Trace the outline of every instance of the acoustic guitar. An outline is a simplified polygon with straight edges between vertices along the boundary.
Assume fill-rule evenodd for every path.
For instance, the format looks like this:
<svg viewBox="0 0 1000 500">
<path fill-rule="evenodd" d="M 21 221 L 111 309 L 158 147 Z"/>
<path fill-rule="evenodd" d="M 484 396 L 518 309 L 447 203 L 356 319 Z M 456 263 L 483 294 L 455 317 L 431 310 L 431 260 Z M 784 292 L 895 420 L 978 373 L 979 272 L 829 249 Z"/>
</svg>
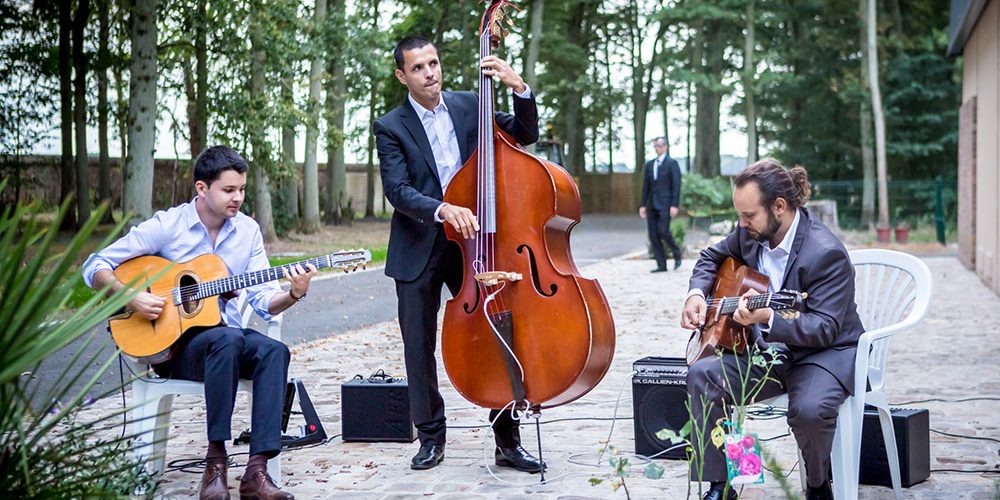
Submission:
<svg viewBox="0 0 1000 500">
<path fill-rule="evenodd" d="M 167 303 L 159 317 L 153 321 L 127 310 L 109 319 L 109 329 L 115 343 L 126 354 L 144 363 L 161 363 L 173 357 L 172 347 L 190 328 L 215 326 L 222 323 L 220 301 L 214 298 L 222 294 L 284 277 L 283 272 L 297 264 L 305 268 L 308 263 L 319 269 L 328 268 L 342 269 L 346 272 L 363 266 L 372 259 L 368 250 L 347 250 L 284 265 L 233 276 L 229 275 L 228 267 L 217 254 L 205 254 L 180 264 L 157 256 L 142 256 L 128 260 L 115 269 L 114 274 L 119 281 L 130 285 L 146 284 L 145 292 L 165 298 Z"/>
<path fill-rule="evenodd" d="M 748 299 L 748 309 L 753 310 L 764 308 L 771 308 L 787 319 L 797 318 L 807 294 L 794 291 L 783 290 L 775 293 L 766 293 L 769 287 L 769 277 L 742 264 L 732 257 L 727 257 L 718 272 L 707 301 L 708 305 L 705 324 L 697 330 L 693 331 L 688 343 L 686 357 L 689 365 L 722 349 L 741 354 L 745 351 L 750 337 L 751 327 L 742 325 L 733 319 L 732 315 L 738 309 L 742 295 L 751 289 L 760 293 Z"/>
</svg>

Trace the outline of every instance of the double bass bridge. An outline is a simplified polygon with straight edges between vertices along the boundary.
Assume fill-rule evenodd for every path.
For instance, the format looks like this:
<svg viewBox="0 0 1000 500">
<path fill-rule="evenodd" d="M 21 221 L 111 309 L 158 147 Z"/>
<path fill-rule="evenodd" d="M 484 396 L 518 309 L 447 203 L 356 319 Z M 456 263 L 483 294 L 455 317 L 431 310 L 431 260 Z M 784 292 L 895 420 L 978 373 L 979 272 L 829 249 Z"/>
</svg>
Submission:
<svg viewBox="0 0 1000 500">
<path fill-rule="evenodd" d="M 523 275 L 515 272 L 493 271 L 481 272 L 475 275 L 475 280 L 480 283 L 487 286 L 495 286 L 502 283 L 519 281 L 519 280 L 523 279 Z"/>
</svg>

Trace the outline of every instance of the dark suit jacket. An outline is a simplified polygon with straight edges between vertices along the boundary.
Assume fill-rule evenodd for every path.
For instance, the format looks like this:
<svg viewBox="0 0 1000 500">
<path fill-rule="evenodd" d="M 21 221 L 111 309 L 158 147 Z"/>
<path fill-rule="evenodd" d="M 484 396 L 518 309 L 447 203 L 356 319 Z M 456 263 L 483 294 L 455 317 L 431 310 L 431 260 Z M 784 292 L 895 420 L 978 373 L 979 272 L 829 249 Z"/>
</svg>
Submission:
<svg viewBox="0 0 1000 500">
<path fill-rule="evenodd" d="M 646 163 L 643 181 L 641 201 L 641 206 L 660 211 L 666 211 L 673 207 L 679 207 L 681 183 L 681 173 L 677 160 L 667 156 L 661 164 L 657 173 L 657 177 L 654 182 L 652 173 L 656 160 L 655 158 Z"/>
<path fill-rule="evenodd" d="M 847 250 L 839 239 L 817 219 L 812 218 L 807 210 L 803 208 L 787 264 L 782 288 L 808 293 L 801 316 L 796 319 L 784 319 L 775 313 L 771 331 L 765 336 L 766 342 L 778 342 L 786 345 L 792 364 L 810 363 L 821 366 L 835 376 L 849 392 L 853 392 L 854 366 L 857 341 L 864 331 L 855 302 L 855 274 Z M 699 288 L 707 297 L 718 268 L 726 257 L 731 256 L 756 269 L 762 244 L 751 238 L 743 227 L 737 227 L 726 239 L 702 251 L 690 281 L 690 289 Z"/>
<path fill-rule="evenodd" d="M 381 178 L 385 195 L 394 208 L 385 274 L 398 280 L 409 281 L 416 279 L 426 266 L 441 224 L 434 221 L 434 213 L 444 197 L 431 147 L 419 117 L 407 98 L 401 105 L 374 121 L 374 130 L 380 163 Z M 454 125 L 463 165 L 477 147 L 478 127 L 478 95 L 472 92 L 443 92 L 442 96 Z M 525 99 L 514 97 L 514 115 L 499 112 L 495 114 L 496 123 L 524 146 L 538 141 L 538 121 L 536 104 L 533 95 Z"/>
</svg>

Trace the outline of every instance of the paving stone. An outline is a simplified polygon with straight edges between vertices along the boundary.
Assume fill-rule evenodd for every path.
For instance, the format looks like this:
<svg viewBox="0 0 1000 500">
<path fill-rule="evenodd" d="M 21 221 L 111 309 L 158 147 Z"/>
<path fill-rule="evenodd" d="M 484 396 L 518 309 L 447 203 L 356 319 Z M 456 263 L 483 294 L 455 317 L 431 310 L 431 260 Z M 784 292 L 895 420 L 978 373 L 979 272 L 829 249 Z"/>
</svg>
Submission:
<svg viewBox="0 0 1000 500">
<path fill-rule="evenodd" d="M 491 438 L 486 430 L 456 427 L 484 425 L 487 412 L 465 402 L 448 381 L 443 365 L 438 366 L 449 426 L 446 459 L 439 467 L 425 471 L 411 471 L 409 461 L 418 448 L 417 443 L 347 443 L 335 437 L 322 446 L 287 451 L 281 455 L 286 488 L 301 499 L 407 500 L 429 498 L 557 500 L 625 499 L 625 489 L 611 490 L 612 474 L 605 455 L 599 468 L 594 466 L 599 450 L 609 442 L 624 454 L 634 450 L 630 374 L 633 361 L 648 355 L 682 357 L 688 335 L 678 325 L 692 262 L 688 260 L 679 272 L 649 274 L 650 261 L 620 257 L 581 268 L 584 276 L 598 278 L 611 305 L 617 329 L 616 357 L 603 381 L 586 396 L 571 404 L 543 411 L 541 428 L 544 457 L 549 466 L 544 486 L 537 483 L 541 477 L 493 466 Z M 892 405 L 930 399 L 947 400 L 908 403 L 902 406 L 928 409 L 933 430 L 1000 439 L 1000 400 L 954 402 L 965 397 L 1000 397 L 1000 299 L 953 257 L 927 257 L 935 279 L 932 305 L 927 318 L 912 330 L 894 339 L 887 378 L 887 394 Z M 369 374 L 380 368 L 393 375 L 405 374 L 397 323 L 388 321 L 294 347 L 289 376 L 303 379 L 330 436 L 340 434 L 340 385 L 358 373 Z M 954 438 L 931 432 L 931 469 L 995 470 L 1000 463 L 997 443 Z M 924 482 L 902 491 L 904 499 L 997 499 L 996 476 L 938 472 Z M 627 484 L 632 499 L 696 499 L 698 488 L 688 482 L 686 462 L 657 460 L 665 469 L 662 479 L 643 478 L 644 465 L 634 458 Z M 195 396 L 175 400 L 167 461 L 204 456 L 203 403 Z M 778 460 L 791 488 L 800 496 L 799 467 L 795 443 L 783 419 L 750 422 L 750 429 L 766 441 L 766 447 Z M 196 495 L 200 475 L 173 470 L 162 475 L 161 498 L 190 498 Z M 745 487 L 741 497 L 747 500 L 785 498 L 775 476 L 768 473 L 765 484 Z M 862 485 L 858 494 L 861 500 L 893 499 L 890 488 Z M 237 399 L 234 434 L 250 425 L 246 397 Z M 533 419 L 521 428 L 525 447 L 537 454 L 537 441 Z M 108 397 L 86 411 L 114 411 L 120 403 Z M 230 486 L 235 494 L 241 469 L 230 471 Z M 230 446 L 230 452 L 247 452 L 246 447 Z M 590 485 L 591 478 L 604 479 L 600 485 Z M 296 414 L 290 428 L 302 424 Z M 618 402 L 617 422 L 610 426 Z M 604 420 L 562 420 L 595 417 Z"/>
</svg>

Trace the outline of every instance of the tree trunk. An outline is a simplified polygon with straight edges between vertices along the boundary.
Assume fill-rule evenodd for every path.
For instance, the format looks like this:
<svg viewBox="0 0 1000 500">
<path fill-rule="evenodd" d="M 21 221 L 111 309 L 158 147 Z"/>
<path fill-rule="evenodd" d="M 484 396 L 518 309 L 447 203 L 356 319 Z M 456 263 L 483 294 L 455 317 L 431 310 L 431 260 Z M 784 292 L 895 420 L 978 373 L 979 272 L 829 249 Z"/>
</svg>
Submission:
<svg viewBox="0 0 1000 500">
<path fill-rule="evenodd" d="M 248 133 L 253 155 L 254 193 L 254 207 L 255 217 L 260 227 L 264 241 L 268 243 L 275 241 L 277 237 L 274 225 L 270 188 L 270 184 L 267 166 L 271 158 L 271 149 L 266 136 L 267 124 L 252 121 L 248 125 Z M 266 54 L 261 46 L 260 33 L 254 28 L 255 23 L 251 20 L 251 57 L 249 91 L 252 105 L 256 106 L 264 100 L 265 70 Z M 260 15 L 260 10 L 264 7 L 258 4 L 252 6 L 251 16 Z"/>
<path fill-rule="evenodd" d="M 532 0 L 529 10 L 530 17 L 529 26 L 529 35 L 526 58 L 524 62 L 523 79 L 528 82 L 528 86 L 537 84 L 535 71 L 539 56 L 543 28 L 544 0 Z"/>
<path fill-rule="evenodd" d="M 328 52 L 329 62 L 329 79 L 327 83 L 326 101 L 327 111 L 327 189 L 325 219 L 326 224 L 340 224 L 350 219 L 352 212 L 347 205 L 346 188 L 346 172 L 344 158 L 344 127 L 347 92 L 344 63 L 339 47 L 334 47 Z M 344 23 L 345 7 L 345 0 L 333 0 L 331 16 L 332 25 L 337 33 Z M 338 43 L 342 44 L 344 39 L 342 35 L 338 35 Z"/>
<path fill-rule="evenodd" d="M 208 98 L 207 37 L 206 23 L 208 23 L 206 8 L 206 0 L 197 0 L 196 15 L 194 22 L 195 40 L 195 105 L 194 109 L 195 125 L 191 131 L 191 151 L 192 159 L 196 158 L 207 145 L 207 129 L 208 121 L 207 102 Z"/>
<path fill-rule="evenodd" d="M 697 96 L 696 155 L 696 170 L 706 177 L 715 177 L 720 175 L 720 153 L 719 149 L 720 131 L 720 117 L 721 93 L 711 86 L 702 85 Z M 717 76 L 722 75 L 724 62 L 723 58 L 724 42 L 719 35 L 719 21 L 714 21 L 708 25 L 705 31 L 705 50 L 706 66 L 703 74 Z"/>
<path fill-rule="evenodd" d="M 746 35 L 744 53 L 744 69 L 743 82 L 745 97 L 748 143 L 747 156 L 747 165 L 756 162 L 758 155 L 758 144 L 755 107 L 754 103 L 755 89 L 755 65 L 754 61 L 755 27 L 754 0 L 748 0 L 746 16 Z"/>
<path fill-rule="evenodd" d="M 283 169 L 287 174 L 281 180 L 281 185 L 284 196 L 284 209 L 297 225 L 300 216 L 299 207 L 299 179 L 295 155 L 296 119 L 290 114 L 286 118 L 282 130 L 282 157 Z M 282 99 L 286 106 L 294 106 L 294 75 L 289 75 L 284 78 L 282 93 Z"/>
<path fill-rule="evenodd" d="M 110 57 L 108 48 L 109 30 L 109 6 L 107 0 L 100 0 L 98 7 L 98 14 L 99 34 L 97 60 L 96 64 L 98 100 L 97 106 L 98 118 L 99 177 L 98 194 L 99 202 L 108 203 L 108 208 L 104 213 L 104 223 L 113 222 L 111 206 L 110 168 L 108 138 L 108 110 L 109 106 L 107 94 L 108 82 L 108 62 Z"/>
<path fill-rule="evenodd" d="M 885 124 L 880 92 L 876 32 L 876 0 L 868 0 L 867 19 L 867 41 L 869 81 L 875 129 L 876 157 L 878 192 L 878 227 L 889 227 L 889 206 L 887 189 L 886 138 Z"/>
<path fill-rule="evenodd" d="M 861 51 L 861 85 L 862 95 L 859 114 L 860 124 L 860 144 L 862 155 L 862 170 L 863 174 L 862 195 L 862 207 L 861 224 L 871 229 L 874 225 L 876 184 L 875 163 L 873 147 L 872 126 L 872 115 L 869 88 L 868 53 L 866 49 Z M 867 28 L 865 20 L 867 9 L 867 0 L 859 0 L 859 46 L 867 48 Z"/>
<path fill-rule="evenodd" d="M 307 109 L 305 155 L 303 174 L 303 219 L 302 230 L 306 233 L 314 233 L 319 229 L 320 223 L 318 188 L 317 148 L 321 102 L 323 59 L 321 54 L 314 56 L 311 62 L 309 78 L 309 97 Z M 315 6 L 313 24 L 313 39 L 318 42 L 323 33 L 327 15 L 327 0 L 315 0 Z"/>
<path fill-rule="evenodd" d="M 126 212 L 131 214 L 134 223 L 148 218 L 152 215 L 152 199 L 155 128 L 157 111 L 156 101 L 157 71 L 157 29 L 156 16 L 157 0 L 132 0 L 130 33 L 132 49 L 129 101 L 127 174 L 126 178 L 127 194 L 123 204 Z"/>
<path fill-rule="evenodd" d="M 124 64 L 119 63 L 112 66 L 112 71 L 115 82 L 116 103 L 114 117 L 119 139 L 119 152 L 117 165 L 119 169 L 119 181 L 121 192 L 118 208 L 122 209 L 124 217 L 124 205 L 127 194 L 127 165 L 126 160 L 128 153 L 128 130 L 129 105 L 127 99 L 129 91 L 127 78 L 125 74 L 126 68 Z M 119 24 L 118 29 L 120 33 L 130 32 L 130 16 L 124 15 L 122 5 L 116 2 L 117 15 L 112 19 Z M 125 54 L 125 45 L 131 43 L 131 39 L 120 35 L 117 39 L 116 55 Z"/>
<path fill-rule="evenodd" d="M 374 217 L 374 155 L 375 145 L 374 134 L 368 134 L 366 178 L 366 193 L 365 217 L 368 218 Z M 378 87 L 377 80 L 372 79 L 371 83 L 369 107 L 369 130 L 373 129 L 373 124 L 375 119 L 377 92 Z"/>
<path fill-rule="evenodd" d="M 73 28 L 73 55 L 75 70 L 74 99 L 76 162 L 76 195 L 77 217 L 78 223 L 82 226 L 90 217 L 90 193 L 89 170 L 87 148 L 87 118 L 86 87 L 87 61 L 84 49 L 84 32 L 90 16 L 90 9 L 89 0 L 79 0 Z"/>
<path fill-rule="evenodd" d="M 59 3 L 59 62 L 61 137 L 60 200 L 65 200 L 70 196 L 74 188 L 73 136 L 73 107 L 71 39 L 73 28 L 71 8 L 71 2 L 67 0 Z M 77 227 L 76 222 L 75 212 L 70 209 L 63 220 L 61 230 L 73 230 Z"/>
<path fill-rule="evenodd" d="M 693 142 L 692 131 L 693 118 L 692 114 L 693 106 L 692 99 L 694 90 L 692 82 L 689 81 L 687 85 L 686 106 L 686 130 L 685 134 L 686 140 L 686 171 L 691 174 L 692 170 L 692 146 Z"/>
</svg>

